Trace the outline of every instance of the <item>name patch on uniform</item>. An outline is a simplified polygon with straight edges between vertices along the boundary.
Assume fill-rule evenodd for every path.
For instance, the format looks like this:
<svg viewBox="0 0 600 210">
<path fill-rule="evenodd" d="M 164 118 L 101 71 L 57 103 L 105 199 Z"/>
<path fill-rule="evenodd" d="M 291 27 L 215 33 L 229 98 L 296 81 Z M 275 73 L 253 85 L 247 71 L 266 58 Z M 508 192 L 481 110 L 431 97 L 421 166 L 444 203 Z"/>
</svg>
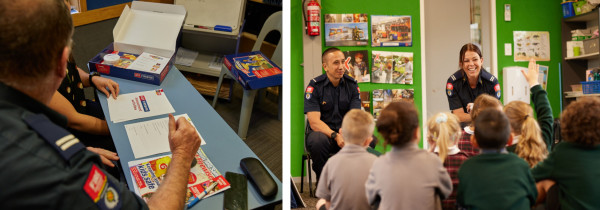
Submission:
<svg viewBox="0 0 600 210">
<path fill-rule="evenodd" d="M 119 200 L 120 198 L 116 185 L 110 181 L 107 177 L 96 165 L 92 165 L 92 167 L 89 173 L 86 181 L 83 188 L 86 193 L 100 209 L 120 209 L 121 207 Z"/>
<path fill-rule="evenodd" d="M 450 96 L 452 96 L 453 89 L 453 85 L 451 83 L 447 83 L 446 87 L 447 91 L 447 95 Z"/>
</svg>

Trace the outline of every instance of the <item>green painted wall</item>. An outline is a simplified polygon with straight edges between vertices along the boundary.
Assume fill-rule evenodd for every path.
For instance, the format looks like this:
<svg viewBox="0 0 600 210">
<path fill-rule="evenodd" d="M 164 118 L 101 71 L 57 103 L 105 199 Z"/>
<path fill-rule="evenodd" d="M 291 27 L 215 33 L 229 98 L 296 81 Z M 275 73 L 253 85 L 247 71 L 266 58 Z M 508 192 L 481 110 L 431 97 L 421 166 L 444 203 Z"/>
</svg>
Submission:
<svg viewBox="0 0 600 210">
<path fill-rule="evenodd" d="M 422 116 L 421 63 L 420 4 L 419 0 L 398 1 L 394 0 L 380 0 L 375 4 L 369 1 L 345 0 L 327 0 L 322 3 L 322 15 L 329 14 L 366 13 L 369 17 L 369 25 L 371 15 L 408 15 L 412 16 L 412 34 L 413 40 L 412 47 L 373 47 L 369 46 L 351 47 L 339 47 L 342 51 L 357 50 L 368 50 L 371 58 L 371 51 L 382 51 L 413 52 L 413 66 L 414 70 L 413 77 L 414 85 L 359 83 L 361 91 L 371 91 L 375 89 L 415 89 L 414 101 L 420 116 Z M 291 121 L 290 164 L 292 177 L 300 176 L 301 164 L 301 157 L 303 152 L 304 134 L 303 93 L 304 94 L 303 67 L 299 65 L 303 62 L 302 53 L 302 36 L 303 30 L 301 1 L 293 1 L 291 4 L 291 63 L 291 76 L 292 80 L 290 86 L 291 108 L 290 112 L 291 116 Z M 379 145 L 375 150 L 383 151 L 381 144 L 383 140 L 380 138 Z M 323 49 L 327 49 L 324 45 L 325 42 L 323 37 Z M 372 65 L 372 60 L 368 62 Z"/>
<path fill-rule="evenodd" d="M 553 115 L 557 118 L 560 113 L 560 101 L 561 99 L 559 75 L 559 65 L 562 56 L 561 47 L 561 26 L 562 10 L 560 4 L 561 0 L 530 0 L 524 1 L 496 0 L 496 7 L 497 39 L 499 79 L 500 83 L 503 84 L 502 69 L 508 66 L 520 66 L 527 67 L 528 62 L 514 62 L 514 56 L 504 56 L 504 43 L 511 43 L 514 51 L 513 31 L 548 31 L 550 35 L 550 61 L 539 61 L 538 64 L 549 66 L 548 84 L 547 88 L 548 96 L 553 111 Z M 504 21 L 504 4 L 511 4 L 512 16 L 509 22 Z"/>
</svg>

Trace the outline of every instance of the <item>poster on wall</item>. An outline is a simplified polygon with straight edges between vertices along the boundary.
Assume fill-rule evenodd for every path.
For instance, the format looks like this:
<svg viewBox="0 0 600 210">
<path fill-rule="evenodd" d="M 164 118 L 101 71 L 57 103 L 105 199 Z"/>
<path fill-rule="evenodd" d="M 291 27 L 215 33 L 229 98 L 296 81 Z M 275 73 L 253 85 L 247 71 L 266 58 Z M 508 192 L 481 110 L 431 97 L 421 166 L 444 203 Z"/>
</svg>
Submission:
<svg viewBox="0 0 600 210">
<path fill-rule="evenodd" d="M 393 47 L 404 46 L 408 47 L 412 46 L 412 31 L 411 16 L 398 16 L 376 15 L 371 15 L 371 26 L 372 32 L 371 36 L 372 40 L 371 45 L 375 47 L 384 46 L 389 46 Z"/>
<path fill-rule="evenodd" d="M 372 70 L 371 74 L 373 83 L 403 84 L 413 84 L 413 52 L 400 52 L 378 51 L 372 51 Z"/>
<path fill-rule="evenodd" d="M 322 32 L 325 37 L 325 46 L 367 46 L 369 38 L 368 27 L 368 22 L 366 14 L 325 14 L 325 30 Z"/>
<path fill-rule="evenodd" d="M 371 73 L 369 69 L 369 65 L 368 52 L 367 50 L 363 50 L 359 51 L 347 51 L 343 52 L 345 57 L 346 58 L 344 62 L 343 67 L 348 75 L 356 79 L 358 83 L 370 82 Z"/>
<path fill-rule="evenodd" d="M 371 113 L 371 108 L 370 103 L 371 105 L 370 96 L 370 91 L 362 91 L 360 92 L 361 104 L 362 110 L 367 111 L 365 112 Z"/>
<path fill-rule="evenodd" d="M 514 45 L 514 61 L 529 61 L 532 57 L 537 61 L 550 61 L 550 45 L 549 32 L 545 31 L 513 31 Z"/>
<path fill-rule="evenodd" d="M 406 101 L 414 104 L 414 89 L 378 89 L 373 91 L 373 115 L 376 120 L 380 115 L 381 110 L 391 103 L 394 102 Z"/>
</svg>

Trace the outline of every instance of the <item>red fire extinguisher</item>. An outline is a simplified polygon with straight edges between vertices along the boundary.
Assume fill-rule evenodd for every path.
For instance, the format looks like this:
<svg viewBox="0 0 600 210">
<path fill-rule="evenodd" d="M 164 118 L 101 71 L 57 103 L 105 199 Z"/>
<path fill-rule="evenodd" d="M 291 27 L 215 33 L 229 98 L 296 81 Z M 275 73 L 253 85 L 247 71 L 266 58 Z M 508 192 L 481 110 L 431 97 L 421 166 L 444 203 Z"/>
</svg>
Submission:
<svg viewBox="0 0 600 210">
<path fill-rule="evenodd" d="M 313 36 L 318 36 L 320 33 L 320 6 L 318 2 L 314 0 L 311 0 L 308 4 L 306 8 L 307 8 L 306 15 L 306 28 L 308 35 Z"/>
</svg>

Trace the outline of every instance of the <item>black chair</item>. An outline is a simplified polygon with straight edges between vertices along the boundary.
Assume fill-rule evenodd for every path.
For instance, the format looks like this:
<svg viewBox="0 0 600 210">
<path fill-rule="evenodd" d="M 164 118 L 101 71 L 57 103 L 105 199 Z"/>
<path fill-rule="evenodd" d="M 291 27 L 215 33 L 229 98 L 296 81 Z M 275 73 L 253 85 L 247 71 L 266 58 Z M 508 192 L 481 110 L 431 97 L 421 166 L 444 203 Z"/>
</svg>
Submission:
<svg viewBox="0 0 600 210">
<path fill-rule="evenodd" d="M 308 135 L 308 134 L 311 130 L 309 123 L 306 121 L 305 135 L 304 142 L 304 152 L 302 156 L 302 161 L 301 166 L 302 164 L 301 173 L 301 187 L 300 192 L 303 193 L 303 189 L 305 169 L 306 167 L 307 171 L 309 180 L 308 179 L 309 191 L 309 196 L 311 197 L 315 197 L 315 196 L 312 189 L 312 173 L 310 168 L 311 164 L 311 157 L 310 153 L 307 149 L 306 146 L 306 142 Z M 307 165 L 305 168 L 305 161 L 307 161 Z"/>
</svg>

